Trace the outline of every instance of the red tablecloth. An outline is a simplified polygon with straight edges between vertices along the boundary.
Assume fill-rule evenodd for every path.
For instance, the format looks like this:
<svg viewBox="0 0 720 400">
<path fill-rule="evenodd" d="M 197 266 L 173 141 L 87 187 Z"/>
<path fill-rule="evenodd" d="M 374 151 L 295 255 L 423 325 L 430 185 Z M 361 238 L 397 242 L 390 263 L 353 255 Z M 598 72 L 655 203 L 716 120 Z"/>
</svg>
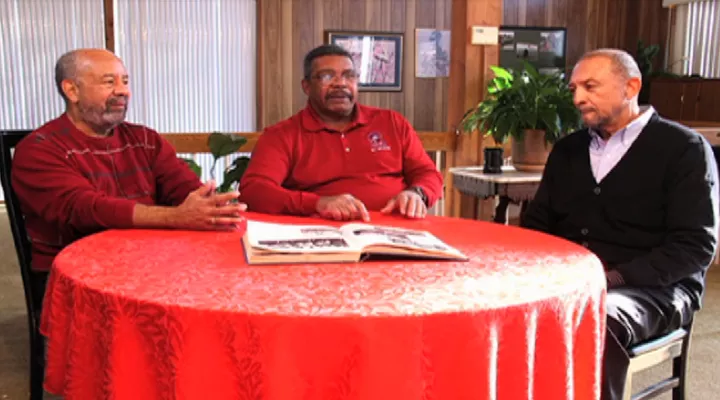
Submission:
<svg viewBox="0 0 720 400">
<path fill-rule="evenodd" d="M 65 249 L 56 259 L 45 300 L 41 331 L 48 337 L 46 389 L 69 399 L 376 399 L 535 399 L 598 399 L 605 320 L 605 282 L 600 261 L 580 246 L 539 233 L 478 221 L 431 217 L 421 221 L 375 215 L 373 223 L 429 230 L 472 258 L 469 262 L 389 261 L 342 264 L 247 266 L 238 233 L 136 230 L 108 231 L 82 239 Z M 325 221 L 283 217 L 271 217 L 247 213 L 248 219 L 317 224 Z"/>
</svg>

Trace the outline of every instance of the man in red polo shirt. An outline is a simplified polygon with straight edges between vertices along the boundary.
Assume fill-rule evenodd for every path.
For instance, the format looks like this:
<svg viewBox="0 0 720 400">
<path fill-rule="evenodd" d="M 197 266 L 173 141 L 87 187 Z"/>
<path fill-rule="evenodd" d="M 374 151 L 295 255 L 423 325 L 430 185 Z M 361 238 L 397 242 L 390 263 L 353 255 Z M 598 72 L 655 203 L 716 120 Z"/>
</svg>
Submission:
<svg viewBox="0 0 720 400">
<path fill-rule="evenodd" d="M 425 151 L 417 134 L 407 120 L 395 111 L 356 104 L 358 76 L 350 54 L 339 46 L 323 45 L 312 50 L 305 57 L 302 87 L 308 98 L 307 106 L 297 114 L 266 129 L 258 141 L 240 185 L 241 199 L 253 211 L 277 214 L 310 215 L 316 214 L 334 220 L 369 219 L 368 210 L 388 212 L 398 211 L 409 218 L 422 218 L 441 195 L 443 187 L 442 177 Z"/>
</svg>

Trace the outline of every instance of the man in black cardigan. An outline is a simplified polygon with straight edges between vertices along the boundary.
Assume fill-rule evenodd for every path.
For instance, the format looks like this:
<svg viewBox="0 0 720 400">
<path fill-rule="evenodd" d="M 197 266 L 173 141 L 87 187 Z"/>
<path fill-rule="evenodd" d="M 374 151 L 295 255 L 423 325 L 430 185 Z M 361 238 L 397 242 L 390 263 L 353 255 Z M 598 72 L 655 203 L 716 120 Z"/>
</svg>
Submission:
<svg viewBox="0 0 720 400">
<path fill-rule="evenodd" d="M 587 128 L 571 134 L 557 142 L 549 156 L 537 194 L 522 217 L 522 226 L 556 235 L 583 245 L 597 255 L 605 266 L 608 290 L 607 301 L 607 336 L 605 348 L 602 399 L 621 399 L 629 360 L 626 349 L 635 344 L 669 332 L 688 323 L 701 304 L 706 272 L 716 252 L 718 224 L 718 169 L 711 147 L 701 135 L 679 124 L 663 119 L 651 108 L 641 113 L 637 98 L 641 85 L 641 74 L 633 58 L 623 50 L 601 49 L 584 55 L 573 70 L 570 87 Z"/>
</svg>

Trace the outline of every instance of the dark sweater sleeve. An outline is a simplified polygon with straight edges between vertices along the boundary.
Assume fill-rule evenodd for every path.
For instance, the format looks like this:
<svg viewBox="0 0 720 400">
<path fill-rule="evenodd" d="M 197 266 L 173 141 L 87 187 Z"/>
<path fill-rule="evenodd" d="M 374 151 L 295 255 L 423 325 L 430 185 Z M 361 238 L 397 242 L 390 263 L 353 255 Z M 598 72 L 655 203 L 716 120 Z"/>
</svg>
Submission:
<svg viewBox="0 0 720 400">
<path fill-rule="evenodd" d="M 718 170 L 710 145 L 699 136 L 695 136 L 667 172 L 666 236 L 663 244 L 645 255 L 623 264 L 619 264 L 617 268 L 626 284 L 638 286 L 667 286 L 708 268 L 711 263 L 717 246 L 718 214 L 719 209 L 718 196 Z"/>
<path fill-rule="evenodd" d="M 534 197 L 529 203 L 525 212 L 521 217 L 521 226 L 527 228 L 548 233 L 552 233 L 556 218 L 551 206 L 551 195 L 555 172 L 558 167 L 560 146 L 553 148 L 547 160 L 539 186 Z"/>
<path fill-rule="evenodd" d="M 292 132 L 283 130 L 267 129 L 259 138 L 252 153 L 250 161 L 240 183 L 240 201 L 245 202 L 250 211 L 273 214 L 310 215 L 316 213 L 316 206 L 320 196 L 313 193 L 286 189 L 282 185 L 289 175 L 292 167 L 292 143 L 290 139 Z"/>
<path fill-rule="evenodd" d="M 155 148 L 153 166 L 153 173 L 156 179 L 157 193 L 157 203 L 161 205 L 175 206 L 180 205 L 191 192 L 199 188 L 202 184 L 199 178 L 189 167 L 185 162 L 178 158 L 174 149 L 170 143 L 160 135 L 151 130 L 148 134 L 152 135 L 152 139 L 155 143 Z"/>
<path fill-rule="evenodd" d="M 59 226 L 68 226 L 82 234 L 92 233 L 104 228 L 131 228 L 135 202 L 127 199 L 111 197 L 96 190 L 87 178 L 76 169 L 65 156 L 62 149 L 50 140 L 36 140 L 32 137 L 28 137 L 17 146 L 13 159 L 12 184 L 24 213 L 38 215 L 47 223 Z"/>
</svg>

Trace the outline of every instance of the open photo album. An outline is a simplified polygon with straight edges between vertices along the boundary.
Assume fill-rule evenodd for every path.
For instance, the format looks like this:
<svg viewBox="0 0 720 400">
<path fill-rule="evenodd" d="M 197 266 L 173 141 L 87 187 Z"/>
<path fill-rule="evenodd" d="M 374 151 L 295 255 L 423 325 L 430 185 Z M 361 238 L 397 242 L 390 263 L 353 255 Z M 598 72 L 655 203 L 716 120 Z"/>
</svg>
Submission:
<svg viewBox="0 0 720 400">
<path fill-rule="evenodd" d="M 338 228 L 330 226 L 314 225 L 295 225 L 271 223 L 248 220 L 246 232 L 243 237 L 243 243 L 248 264 L 309 263 L 336 262 L 358 262 L 374 256 L 411 259 L 418 258 L 448 260 L 467 260 L 467 257 L 458 250 L 448 245 L 430 233 L 425 231 L 357 223 L 348 223 Z"/>
</svg>

